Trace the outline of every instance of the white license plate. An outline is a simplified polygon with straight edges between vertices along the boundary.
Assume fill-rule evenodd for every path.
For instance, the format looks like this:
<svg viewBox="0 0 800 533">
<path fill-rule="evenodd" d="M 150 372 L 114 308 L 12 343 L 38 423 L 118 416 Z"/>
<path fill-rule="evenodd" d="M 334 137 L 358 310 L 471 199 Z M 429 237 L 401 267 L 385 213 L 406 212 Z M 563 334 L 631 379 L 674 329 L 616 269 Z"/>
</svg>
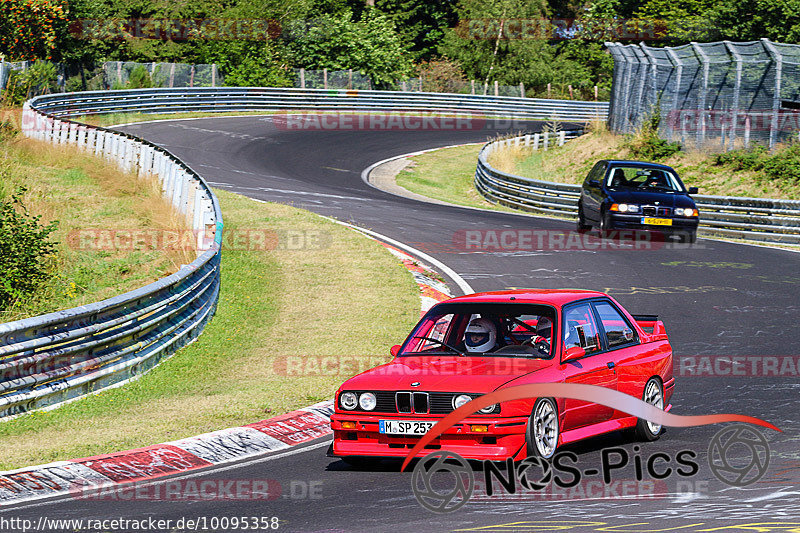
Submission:
<svg viewBox="0 0 800 533">
<path fill-rule="evenodd" d="M 424 435 L 429 429 L 435 425 L 435 422 L 429 421 L 416 421 L 394 420 L 379 420 L 379 433 L 383 434 L 404 435 Z"/>
</svg>

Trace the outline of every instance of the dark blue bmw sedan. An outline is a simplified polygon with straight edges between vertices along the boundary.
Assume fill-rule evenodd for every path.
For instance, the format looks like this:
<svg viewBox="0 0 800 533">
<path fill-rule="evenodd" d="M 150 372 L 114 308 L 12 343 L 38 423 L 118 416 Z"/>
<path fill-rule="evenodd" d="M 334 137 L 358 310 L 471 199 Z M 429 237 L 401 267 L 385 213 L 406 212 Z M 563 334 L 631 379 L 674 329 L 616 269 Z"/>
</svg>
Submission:
<svg viewBox="0 0 800 533">
<path fill-rule="evenodd" d="M 657 231 L 668 236 L 678 236 L 685 242 L 695 242 L 698 223 L 698 210 L 690 195 L 698 192 L 696 187 L 686 188 L 675 170 L 669 166 L 648 162 L 613 160 L 601 160 L 595 164 L 583 183 L 578 208 L 578 231 L 586 231 L 598 226 L 602 235 L 608 235 L 611 230 L 634 230 Z"/>
</svg>

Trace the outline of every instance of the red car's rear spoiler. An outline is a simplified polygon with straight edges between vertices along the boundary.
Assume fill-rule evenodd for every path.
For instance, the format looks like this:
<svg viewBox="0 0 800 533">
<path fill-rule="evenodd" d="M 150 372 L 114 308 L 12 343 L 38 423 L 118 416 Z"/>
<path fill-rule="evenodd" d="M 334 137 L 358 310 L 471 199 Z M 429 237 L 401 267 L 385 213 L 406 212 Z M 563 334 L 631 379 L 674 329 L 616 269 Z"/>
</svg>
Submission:
<svg viewBox="0 0 800 533">
<path fill-rule="evenodd" d="M 665 327 L 662 321 L 658 319 L 658 315 L 632 315 L 637 324 L 648 334 L 650 342 L 661 340 L 668 340 Z"/>
</svg>

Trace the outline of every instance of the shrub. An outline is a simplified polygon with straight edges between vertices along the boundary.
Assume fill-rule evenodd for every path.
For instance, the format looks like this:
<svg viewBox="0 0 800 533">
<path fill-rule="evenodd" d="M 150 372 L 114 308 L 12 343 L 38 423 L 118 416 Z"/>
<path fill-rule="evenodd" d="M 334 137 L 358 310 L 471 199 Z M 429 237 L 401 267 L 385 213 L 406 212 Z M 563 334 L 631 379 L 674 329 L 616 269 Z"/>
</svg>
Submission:
<svg viewBox="0 0 800 533">
<path fill-rule="evenodd" d="M 37 95 L 48 94 L 56 88 L 57 72 L 56 65 L 45 61 L 37 61 L 24 71 L 11 70 L 5 88 L 2 94 L 4 104 L 12 107 L 21 105 L 24 101 Z"/>
<path fill-rule="evenodd" d="M 773 180 L 778 180 L 787 181 L 793 184 L 800 184 L 800 143 L 793 143 L 784 149 L 778 151 L 764 160 L 763 165 L 764 174 L 769 178 Z"/>
<path fill-rule="evenodd" d="M 714 159 L 714 164 L 718 166 L 726 166 L 734 170 L 761 170 L 764 164 L 764 160 L 768 157 L 767 150 L 763 145 L 755 144 L 750 148 L 734 150 L 716 155 Z"/>
<path fill-rule="evenodd" d="M 659 112 L 654 111 L 644 123 L 640 130 L 630 138 L 626 145 L 634 158 L 647 161 L 656 161 L 665 159 L 680 151 L 681 147 L 680 143 L 667 141 L 659 137 L 658 133 L 661 117 Z M 658 109 L 657 105 L 654 109 Z"/>
<path fill-rule="evenodd" d="M 50 240 L 50 234 L 55 231 L 58 224 L 56 220 L 45 226 L 40 221 L 41 216 L 32 216 L 21 201 L 26 188 L 20 188 L 8 198 L 0 199 L 0 309 L 4 308 L 15 301 L 30 295 L 50 278 L 52 261 L 56 250 L 57 243 Z"/>
<path fill-rule="evenodd" d="M 137 65 L 131 71 L 128 83 L 128 88 L 134 89 L 147 88 L 153 87 L 153 83 L 149 71 L 142 65 Z"/>
</svg>

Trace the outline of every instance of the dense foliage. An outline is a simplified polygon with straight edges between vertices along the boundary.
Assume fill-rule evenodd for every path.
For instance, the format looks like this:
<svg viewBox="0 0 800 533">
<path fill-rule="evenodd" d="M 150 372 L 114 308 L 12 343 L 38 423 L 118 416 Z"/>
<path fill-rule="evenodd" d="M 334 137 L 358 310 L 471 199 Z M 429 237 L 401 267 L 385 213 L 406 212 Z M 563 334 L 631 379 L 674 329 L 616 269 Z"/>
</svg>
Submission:
<svg viewBox="0 0 800 533">
<path fill-rule="evenodd" d="M 50 234 L 58 227 L 56 222 L 45 225 L 41 223 L 40 216 L 31 216 L 21 200 L 26 189 L 20 189 L 6 198 L 0 197 L 0 309 L 21 298 L 28 296 L 48 280 L 51 274 L 51 261 L 56 249 L 56 244 L 50 240 Z"/>
<path fill-rule="evenodd" d="M 434 79 L 449 72 L 453 80 L 476 80 L 478 88 L 494 84 L 517 86 L 522 83 L 530 95 L 567 96 L 569 87 L 580 97 L 591 97 L 595 85 L 605 97 L 610 86 L 612 62 L 603 41 L 639 42 L 643 36 L 630 28 L 645 28 L 647 43 L 657 45 L 726 39 L 744 41 L 764 38 L 793 43 L 800 42 L 800 0 L 455 0 L 199 0 L 191 2 L 168 2 L 157 0 L 0 0 L 0 56 L 7 60 L 51 59 L 69 65 L 66 84 L 69 89 L 97 88 L 98 64 L 112 60 L 147 62 L 216 63 L 228 85 L 292 85 L 295 69 L 350 69 L 370 76 L 379 88 L 428 70 Z M 244 21 L 244 26 L 263 24 L 263 31 L 218 30 L 211 36 L 193 26 L 197 21 L 211 21 L 226 28 L 224 21 Z M 149 79 L 141 72 L 129 83 L 146 86 Z M 534 26 L 538 31 L 517 31 Z"/>
</svg>

